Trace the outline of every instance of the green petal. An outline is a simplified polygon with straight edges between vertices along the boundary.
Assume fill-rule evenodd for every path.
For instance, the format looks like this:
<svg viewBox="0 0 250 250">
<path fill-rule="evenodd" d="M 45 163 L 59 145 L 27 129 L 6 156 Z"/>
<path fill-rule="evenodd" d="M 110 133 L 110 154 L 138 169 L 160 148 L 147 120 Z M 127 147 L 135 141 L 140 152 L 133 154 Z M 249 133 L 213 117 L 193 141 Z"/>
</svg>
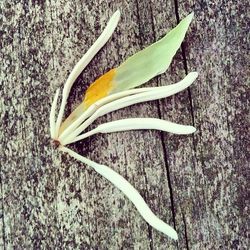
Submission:
<svg viewBox="0 0 250 250">
<path fill-rule="evenodd" d="M 173 57 L 176 53 L 178 49 L 181 45 L 194 14 L 192 13 L 185 18 L 173 29 L 168 33 L 160 40 L 141 51 L 130 57 L 116 69 L 117 74 L 114 79 L 114 87 L 111 93 L 113 93 L 121 91 L 138 86 L 148 81 L 152 78 L 160 74 L 165 72 L 168 68 L 171 62 Z"/>
</svg>

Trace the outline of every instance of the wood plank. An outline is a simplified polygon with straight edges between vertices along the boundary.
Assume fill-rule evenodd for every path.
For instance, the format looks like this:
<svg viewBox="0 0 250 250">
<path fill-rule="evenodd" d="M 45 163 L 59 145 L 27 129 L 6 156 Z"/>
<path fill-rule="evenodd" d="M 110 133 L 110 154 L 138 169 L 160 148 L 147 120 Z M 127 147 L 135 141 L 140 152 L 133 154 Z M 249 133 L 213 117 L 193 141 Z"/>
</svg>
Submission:
<svg viewBox="0 0 250 250">
<path fill-rule="evenodd" d="M 4 17 L 3 36 L 1 43 L 1 57 L 3 61 L 3 70 L 1 74 L 0 103 L 1 124 L 0 145 L 4 153 L 1 157 L 1 183 L 3 215 L 1 225 L 3 247 L 7 249 L 17 248 L 104 249 L 215 249 L 221 248 L 247 249 L 247 201 L 245 192 L 247 167 L 247 106 L 247 55 L 245 37 L 247 25 L 242 5 L 237 5 L 230 1 L 216 5 L 205 0 L 201 3 L 189 1 L 168 1 L 114 1 L 110 3 L 98 0 L 92 1 L 53 1 L 22 1 L 16 4 L 5 2 L 1 3 Z M 74 85 L 68 102 L 67 115 L 80 102 L 84 91 L 93 80 L 111 68 L 117 66 L 129 56 L 161 37 L 176 24 L 177 16 L 183 17 L 194 9 L 196 17 L 182 51 L 178 52 L 169 70 L 163 75 L 150 81 L 146 86 L 166 85 L 182 78 L 187 71 L 196 70 L 200 72 L 199 80 L 190 89 L 165 100 L 136 105 L 110 114 L 99 119 L 95 124 L 127 117 L 158 117 L 185 124 L 193 123 L 199 129 L 194 136 L 179 136 L 160 133 L 156 131 L 136 131 L 93 136 L 85 141 L 74 144 L 72 148 L 83 155 L 111 167 L 122 175 L 138 189 L 154 212 L 165 221 L 176 227 L 180 238 L 177 244 L 147 225 L 124 195 L 91 169 L 52 149 L 48 129 L 48 116 L 51 100 L 57 87 L 62 86 L 75 63 L 95 40 L 114 11 L 119 8 L 122 12 L 122 19 L 112 38 L 81 75 Z"/>
<path fill-rule="evenodd" d="M 246 2 L 239 5 L 231 1 L 219 1 L 215 3 L 207 1 L 198 2 L 194 1 L 179 1 L 178 11 L 181 18 L 185 16 L 191 11 L 195 11 L 195 18 L 184 46 L 187 66 L 186 71 L 198 70 L 200 74 L 198 81 L 191 89 L 190 96 L 192 100 L 192 112 L 194 123 L 198 130 L 195 134 L 193 140 L 187 145 L 194 150 L 186 150 L 178 138 L 166 135 L 171 143 L 168 147 L 169 163 L 171 172 L 176 214 L 175 221 L 179 228 L 186 229 L 186 237 L 188 245 L 191 249 L 248 249 L 247 226 L 247 203 L 245 187 L 247 186 L 247 179 L 246 175 L 248 164 L 247 139 L 249 139 L 247 115 L 247 107 L 249 107 L 249 97 L 247 101 L 247 75 L 249 75 L 249 69 L 247 65 L 246 34 L 247 30 L 246 13 L 244 9 Z M 185 242 L 180 240 L 180 249 L 186 246 Z M 180 115 L 174 111 L 171 115 Z"/>
<path fill-rule="evenodd" d="M 145 31 L 139 31 L 139 23 L 145 24 L 150 12 L 145 11 L 144 22 L 138 15 L 138 7 L 146 11 L 148 6 L 139 6 L 136 2 L 116 3 L 109 6 L 101 1 L 83 5 L 81 1 L 60 3 L 51 1 L 43 5 L 36 2 L 5 6 L 6 26 L 5 43 L 2 50 L 6 69 L 4 73 L 5 87 L 0 95 L 5 97 L 3 109 L 4 114 L 3 121 L 5 136 L 2 141 L 4 153 L 2 174 L 3 178 L 3 195 L 5 230 L 5 248 L 32 248 L 37 247 L 46 248 L 54 246 L 61 248 L 94 248 L 113 249 L 122 248 L 151 249 L 155 246 L 176 244 L 163 235 L 152 235 L 152 230 L 144 221 L 128 200 L 117 190 L 105 180 L 87 168 L 67 157 L 52 151 L 49 141 L 47 122 L 51 99 L 56 87 L 62 84 L 76 61 L 95 39 L 104 27 L 108 17 L 118 8 L 124 5 L 123 19 L 113 39 L 92 62 L 75 84 L 69 103 L 69 112 L 76 104 L 76 100 L 80 101 L 84 88 L 99 75 L 122 62 L 125 58 L 146 45 L 139 35 Z M 99 162 L 110 165 L 135 185 L 149 203 L 155 213 L 165 220 L 171 222 L 170 200 L 165 167 L 160 134 L 155 132 L 138 132 L 115 134 L 90 138 L 87 142 L 75 144 L 75 149 Z M 145 116 L 158 116 L 157 105 L 143 104 L 103 117 L 99 122 L 122 117 Z M 153 35 L 149 35 L 149 42 L 154 40 Z M 104 146 L 104 150 L 100 152 L 100 146 Z M 150 21 L 147 28 L 151 30 Z"/>
</svg>

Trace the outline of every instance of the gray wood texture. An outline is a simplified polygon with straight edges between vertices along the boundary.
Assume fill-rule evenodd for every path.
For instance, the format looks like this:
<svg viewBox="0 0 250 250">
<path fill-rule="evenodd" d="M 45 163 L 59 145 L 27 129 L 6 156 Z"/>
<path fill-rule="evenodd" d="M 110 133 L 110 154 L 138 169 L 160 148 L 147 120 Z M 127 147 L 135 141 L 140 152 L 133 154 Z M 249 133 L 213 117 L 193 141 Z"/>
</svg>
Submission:
<svg viewBox="0 0 250 250">
<path fill-rule="evenodd" d="M 152 1 L 127 0 L 105 1 L 59 0 L 41 1 L 37 0 L 13 1 L 1 0 L 1 75 L 0 98 L 1 131 L 0 136 L 1 159 L 0 249 L 197 249 L 249 249 L 248 230 L 249 197 L 247 180 L 249 155 L 249 88 L 247 84 L 249 72 L 249 19 L 247 15 L 248 1 L 202 1 L 184 0 L 167 1 L 159 0 Z M 74 65 L 100 34 L 110 16 L 119 8 L 123 13 L 118 28 L 107 44 L 92 61 L 75 83 L 68 102 L 67 115 L 79 103 L 87 86 L 105 72 L 121 63 L 129 56 L 160 38 L 182 18 L 192 11 L 196 14 L 181 50 L 176 55 L 171 66 L 166 73 L 150 81 L 145 86 L 166 85 L 180 80 L 190 71 L 199 71 L 199 78 L 188 90 L 163 100 L 140 104 L 111 113 L 97 120 L 96 124 L 124 117 L 157 117 L 185 124 L 194 124 L 198 131 L 192 136 L 181 136 L 152 131 L 137 131 L 98 135 L 73 145 L 73 149 L 97 162 L 108 165 L 118 172 L 137 188 L 154 212 L 162 219 L 175 227 L 179 235 L 178 243 L 173 241 L 149 226 L 123 194 L 107 181 L 88 167 L 53 149 L 50 142 L 48 119 L 52 98 L 57 87 L 62 86 Z"/>
</svg>

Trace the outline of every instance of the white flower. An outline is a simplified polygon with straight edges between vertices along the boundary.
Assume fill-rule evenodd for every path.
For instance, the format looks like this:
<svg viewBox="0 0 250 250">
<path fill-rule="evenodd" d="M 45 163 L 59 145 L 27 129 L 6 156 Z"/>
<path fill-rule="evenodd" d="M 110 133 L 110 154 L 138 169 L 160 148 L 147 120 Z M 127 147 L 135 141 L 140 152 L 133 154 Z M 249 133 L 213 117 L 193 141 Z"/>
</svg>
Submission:
<svg viewBox="0 0 250 250">
<path fill-rule="evenodd" d="M 189 73 L 184 79 L 177 83 L 171 85 L 160 87 L 140 88 L 132 89 L 146 82 L 155 76 L 165 72 L 169 66 L 173 57 L 183 41 L 185 34 L 192 19 L 193 13 L 189 15 L 184 19 L 172 30 L 160 40 L 129 58 L 117 68 L 109 71 L 94 82 L 87 90 L 83 101 L 62 124 L 62 121 L 65 107 L 70 90 L 75 80 L 96 54 L 104 45 L 108 40 L 114 31 L 118 23 L 120 16 L 120 12 L 116 11 L 112 17 L 101 35 L 76 65 L 70 74 L 63 89 L 61 106 L 56 120 L 56 110 L 59 94 L 59 89 L 57 90 L 51 107 L 50 118 L 50 128 L 51 138 L 60 145 L 59 149 L 93 168 L 100 174 L 107 179 L 123 192 L 132 202 L 146 221 L 153 227 L 176 240 L 178 237 L 176 231 L 171 227 L 154 215 L 141 196 L 132 185 L 117 173 L 108 167 L 94 162 L 80 155 L 66 147 L 65 145 L 84 139 L 97 133 L 108 133 L 128 130 L 143 129 L 154 129 L 179 134 L 189 134 L 195 132 L 195 128 L 191 126 L 180 125 L 175 123 L 154 118 L 132 118 L 109 122 L 100 125 L 94 129 L 87 132 L 83 131 L 99 117 L 111 112 L 134 104 L 166 97 L 177 93 L 188 87 L 198 76 L 197 72 Z"/>
</svg>

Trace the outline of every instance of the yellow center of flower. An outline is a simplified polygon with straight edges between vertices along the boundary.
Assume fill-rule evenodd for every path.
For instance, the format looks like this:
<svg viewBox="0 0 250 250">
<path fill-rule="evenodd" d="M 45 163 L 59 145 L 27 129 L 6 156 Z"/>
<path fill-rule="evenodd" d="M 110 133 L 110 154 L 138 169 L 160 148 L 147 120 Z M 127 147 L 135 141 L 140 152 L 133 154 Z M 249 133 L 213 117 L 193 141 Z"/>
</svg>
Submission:
<svg viewBox="0 0 250 250">
<path fill-rule="evenodd" d="M 93 83 L 90 86 L 87 90 L 85 94 L 85 97 L 83 102 L 84 104 L 84 109 L 87 109 L 90 105 L 94 103 L 100 99 L 108 95 L 110 92 L 113 86 L 113 79 L 116 72 L 116 70 L 114 69 L 112 69 L 106 73 L 99 78 Z"/>
</svg>

